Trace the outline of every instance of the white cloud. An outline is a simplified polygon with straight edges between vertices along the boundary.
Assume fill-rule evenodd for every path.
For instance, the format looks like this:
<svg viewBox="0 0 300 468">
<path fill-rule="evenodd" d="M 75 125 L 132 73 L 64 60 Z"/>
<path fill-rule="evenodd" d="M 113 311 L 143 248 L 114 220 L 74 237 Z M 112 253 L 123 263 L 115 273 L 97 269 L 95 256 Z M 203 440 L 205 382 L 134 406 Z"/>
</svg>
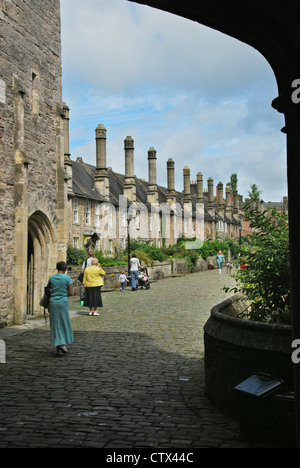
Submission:
<svg viewBox="0 0 300 468">
<path fill-rule="evenodd" d="M 89 163 L 95 163 L 94 130 L 100 122 L 107 127 L 107 164 L 120 172 L 124 165 L 123 141 L 128 134 L 135 140 L 135 172 L 139 177 L 148 178 L 147 151 L 151 145 L 157 149 L 158 183 L 166 185 L 166 161 L 171 156 L 175 162 L 177 189 L 182 190 L 182 168 L 188 164 L 191 169 L 191 178 L 195 180 L 198 170 L 204 174 L 204 180 L 211 176 L 217 184 L 221 180 L 225 185 L 233 172 L 238 172 L 239 191 L 246 196 L 252 182 L 259 185 L 266 200 L 278 201 L 286 194 L 285 137 L 280 132 L 283 122 L 283 117 L 271 108 L 271 101 L 277 95 L 276 82 L 270 67 L 262 56 L 252 48 L 220 33 L 185 19 L 141 5 L 136 5 L 124 0 L 84 0 L 61 0 L 62 16 L 64 98 L 70 107 L 70 134 L 72 159 L 81 156 Z"/>
</svg>

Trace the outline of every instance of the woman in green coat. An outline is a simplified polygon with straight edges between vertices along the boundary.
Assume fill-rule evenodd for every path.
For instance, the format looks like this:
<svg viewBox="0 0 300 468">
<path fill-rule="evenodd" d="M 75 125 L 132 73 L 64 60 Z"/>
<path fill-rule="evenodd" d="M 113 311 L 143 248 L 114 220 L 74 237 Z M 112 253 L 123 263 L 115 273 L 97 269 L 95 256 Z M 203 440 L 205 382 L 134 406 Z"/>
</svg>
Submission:
<svg viewBox="0 0 300 468">
<path fill-rule="evenodd" d="M 56 346 L 57 354 L 59 355 L 66 354 L 67 350 L 66 345 L 73 342 L 73 334 L 69 312 L 69 301 L 68 296 L 72 296 L 72 279 L 66 274 L 67 268 L 67 263 L 62 261 L 57 263 L 56 267 L 57 269 L 57 274 L 50 276 L 48 283 L 50 290 L 49 308 L 51 336 L 51 345 Z"/>
</svg>

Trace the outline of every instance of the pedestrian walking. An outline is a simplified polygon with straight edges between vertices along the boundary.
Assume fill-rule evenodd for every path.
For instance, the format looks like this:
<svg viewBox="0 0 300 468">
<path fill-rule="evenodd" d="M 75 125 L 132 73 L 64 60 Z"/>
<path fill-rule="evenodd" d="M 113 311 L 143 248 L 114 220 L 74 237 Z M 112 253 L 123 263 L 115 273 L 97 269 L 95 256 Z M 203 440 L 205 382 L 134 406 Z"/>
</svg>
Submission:
<svg viewBox="0 0 300 468">
<path fill-rule="evenodd" d="M 104 282 L 105 271 L 101 267 L 99 263 L 97 258 L 92 258 L 91 262 L 91 266 L 87 267 L 84 272 L 83 284 L 85 285 L 85 291 L 84 306 L 89 307 L 89 315 L 93 315 L 98 316 L 99 314 L 97 310 L 99 306 L 102 309 L 103 305 L 101 293 L 101 287 L 103 286 Z"/>
<path fill-rule="evenodd" d="M 95 258 L 94 250 L 93 252 L 92 250 L 88 252 L 88 259 L 85 260 L 82 265 L 81 272 L 84 273 L 85 268 L 89 267 L 90 266 L 91 266 L 92 259 Z"/>
<path fill-rule="evenodd" d="M 222 251 L 220 249 L 216 257 L 217 262 L 219 270 L 219 274 L 221 274 L 222 270 L 222 266 L 225 260 L 225 258 Z"/>
<path fill-rule="evenodd" d="M 57 274 L 50 276 L 48 284 L 50 294 L 49 303 L 50 326 L 51 334 L 51 344 L 56 347 L 57 355 L 67 354 L 67 350 L 66 345 L 73 342 L 73 333 L 70 319 L 69 308 L 69 301 L 68 296 L 72 296 L 72 279 L 66 274 L 67 268 L 67 262 L 61 261 L 56 264 Z"/>
<path fill-rule="evenodd" d="M 123 291 L 125 290 L 125 285 L 126 281 L 129 282 L 129 281 L 125 274 L 125 270 L 122 270 L 120 275 L 119 277 L 119 281 L 121 285 L 120 290 Z"/>
<path fill-rule="evenodd" d="M 137 258 L 135 253 L 133 253 L 132 256 L 132 258 L 130 258 L 130 269 L 131 281 L 132 291 L 136 291 L 137 289 L 138 275 L 140 266 L 141 266 L 138 258 Z"/>
<path fill-rule="evenodd" d="M 88 254 L 88 259 L 85 260 L 82 265 L 80 275 L 79 273 L 78 279 L 80 283 L 83 283 L 83 278 L 85 269 L 91 265 L 92 258 L 95 258 L 94 251 L 89 251 Z"/>
</svg>

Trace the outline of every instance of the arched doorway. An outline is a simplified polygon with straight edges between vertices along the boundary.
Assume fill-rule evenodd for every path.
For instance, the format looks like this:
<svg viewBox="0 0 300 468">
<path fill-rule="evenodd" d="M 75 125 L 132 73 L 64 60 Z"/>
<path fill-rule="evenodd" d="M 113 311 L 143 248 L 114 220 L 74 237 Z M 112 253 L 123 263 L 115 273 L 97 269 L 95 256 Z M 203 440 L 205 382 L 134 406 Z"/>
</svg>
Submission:
<svg viewBox="0 0 300 468">
<path fill-rule="evenodd" d="M 43 288 L 47 283 L 49 275 L 53 273 L 55 268 L 56 250 L 55 245 L 54 232 L 50 222 L 46 215 L 42 211 L 37 211 L 32 214 L 28 220 L 28 238 L 27 261 L 27 290 L 26 313 L 28 315 L 39 315 L 41 309 L 39 303 L 43 293 Z"/>
</svg>

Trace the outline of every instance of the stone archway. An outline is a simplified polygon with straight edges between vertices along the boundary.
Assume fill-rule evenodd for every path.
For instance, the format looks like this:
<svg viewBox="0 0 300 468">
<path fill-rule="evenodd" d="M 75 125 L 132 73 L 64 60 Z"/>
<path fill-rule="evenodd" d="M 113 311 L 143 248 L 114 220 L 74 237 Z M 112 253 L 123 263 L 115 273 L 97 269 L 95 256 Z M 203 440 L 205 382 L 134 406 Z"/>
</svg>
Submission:
<svg viewBox="0 0 300 468">
<path fill-rule="evenodd" d="M 38 315 L 41 310 L 39 303 L 43 293 L 43 288 L 47 283 L 49 275 L 52 274 L 55 268 L 55 263 L 57 255 L 57 248 L 53 228 L 47 216 L 42 211 L 36 211 L 28 218 L 28 236 L 27 259 L 27 273 L 26 296 L 26 315 Z"/>
<path fill-rule="evenodd" d="M 282 130 L 287 136 L 287 169 L 290 245 L 291 282 L 292 326 L 293 339 L 300 339 L 300 276 L 299 272 L 300 256 L 299 241 L 300 221 L 298 176 L 300 168 L 300 87 L 300 33 L 299 29 L 300 7 L 299 0 L 289 0 L 285 2 L 270 0 L 226 0 L 214 0 L 213 2 L 205 0 L 141 0 L 128 0 L 134 3 L 139 3 L 178 15 L 220 31 L 250 45 L 259 51 L 269 63 L 275 75 L 278 87 L 278 97 L 274 97 L 272 107 L 285 116 L 285 126 Z M 300 447 L 300 364 L 294 364 L 294 381 L 296 401 L 297 443 Z"/>
</svg>

